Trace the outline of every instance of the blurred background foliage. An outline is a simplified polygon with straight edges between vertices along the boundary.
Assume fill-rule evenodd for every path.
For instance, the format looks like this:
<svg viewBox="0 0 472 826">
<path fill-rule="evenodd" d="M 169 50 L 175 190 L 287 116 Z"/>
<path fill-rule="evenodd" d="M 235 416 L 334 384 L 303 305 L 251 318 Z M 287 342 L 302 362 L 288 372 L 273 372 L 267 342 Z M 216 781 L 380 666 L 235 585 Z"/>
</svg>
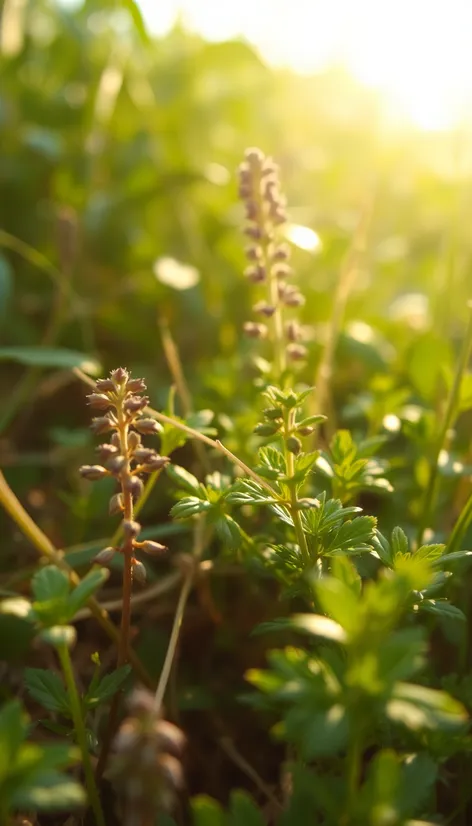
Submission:
<svg viewBox="0 0 472 826">
<path fill-rule="evenodd" d="M 250 459 L 254 445 L 253 344 L 243 341 L 240 330 L 253 302 L 253 288 L 243 280 L 244 256 L 235 172 L 246 146 L 259 145 L 280 164 L 292 222 L 306 231 L 292 232 L 294 263 L 307 301 L 302 315 L 312 334 L 311 356 L 304 378 L 313 384 L 337 301 L 346 304 L 337 342 L 331 391 L 336 424 L 365 434 L 387 433 L 396 495 L 393 508 L 380 499 L 369 506 L 382 516 L 384 530 L 397 522 L 400 510 L 414 525 L 426 476 L 436 414 L 441 412 L 467 318 L 466 303 L 470 295 L 472 170 L 470 134 L 465 126 L 449 132 L 423 132 L 391 120 L 379 96 L 357 83 L 339 66 L 306 78 L 265 64 L 254 49 L 241 40 L 212 44 L 178 26 L 160 40 L 150 37 L 132 0 L 87 0 L 69 7 L 47 0 L 4 0 L 1 36 L 0 93 L 0 461 L 13 488 L 60 548 L 91 540 L 110 531 L 104 516 L 109 491 L 79 481 L 76 467 L 90 460 L 92 446 L 83 386 L 70 374 L 69 365 L 80 364 L 98 375 L 120 364 L 147 378 L 153 405 L 165 407 L 172 378 L 162 348 L 160 326 L 165 321 L 176 341 L 195 409 L 212 408 L 219 434 L 242 458 Z M 469 491 L 469 440 L 472 381 L 463 382 L 457 442 L 461 463 L 448 454 L 444 459 L 443 502 L 455 496 L 442 527 L 448 529 Z M 171 500 L 165 491 L 147 510 L 150 521 L 166 521 Z M 1 569 L 11 574 L 20 542 L 16 533 L 2 551 Z M 193 464 L 189 448 L 179 462 Z M 25 547 L 25 558 L 33 562 L 33 552 Z M 1 515 L 3 536 L 8 522 Z"/>
</svg>

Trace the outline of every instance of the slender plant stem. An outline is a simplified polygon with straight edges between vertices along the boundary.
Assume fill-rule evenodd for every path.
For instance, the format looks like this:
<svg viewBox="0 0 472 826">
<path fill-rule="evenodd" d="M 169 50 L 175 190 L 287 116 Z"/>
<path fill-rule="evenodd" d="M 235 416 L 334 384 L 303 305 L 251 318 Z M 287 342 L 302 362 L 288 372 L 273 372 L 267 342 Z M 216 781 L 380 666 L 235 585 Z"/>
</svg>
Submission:
<svg viewBox="0 0 472 826">
<path fill-rule="evenodd" d="M 447 554 L 460 550 L 460 545 L 472 521 L 472 494 L 465 504 L 453 528 L 446 550 Z"/>
<path fill-rule="evenodd" d="M 68 693 L 73 721 L 78 744 L 81 754 L 85 780 L 90 804 L 92 808 L 97 826 L 106 826 L 92 767 L 87 743 L 87 739 L 80 699 L 78 693 L 73 672 L 69 650 L 67 644 L 63 643 L 57 646 L 57 650 L 63 672 Z"/>
<path fill-rule="evenodd" d="M 469 318 L 453 382 L 447 403 L 443 419 L 432 459 L 429 478 L 425 494 L 422 517 L 418 534 L 418 546 L 423 542 L 425 532 L 428 527 L 437 497 L 439 460 L 440 454 L 446 444 L 448 432 L 452 425 L 456 414 L 457 404 L 459 397 L 462 378 L 466 370 L 472 348 L 472 302 L 469 302 Z"/>
<path fill-rule="evenodd" d="M 0 504 L 11 517 L 25 536 L 39 552 L 41 556 L 45 557 L 67 573 L 73 585 L 78 585 L 81 581 L 79 576 L 64 559 L 61 551 L 56 549 L 49 539 L 36 524 L 25 510 L 9 486 L 4 476 L 0 470 Z M 106 611 L 95 598 L 91 597 L 87 602 L 90 611 L 112 641 L 119 644 L 120 634 L 116 627 L 110 620 Z M 153 688 L 154 683 L 138 656 L 131 650 L 129 654 L 129 661 L 141 681 L 149 688 Z"/>
<path fill-rule="evenodd" d="M 198 569 L 198 565 L 204 548 L 204 528 L 205 524 L 203 515 L 196 522 L 195 526 L 194 541 L 194 548 L 192 556 L 192 564 L 184 579 L 175 614 L 173 625 L 165 658 L 158 685 L 155 694 L 154 705 L 157 712 L 160 711 L 164 698 L 178 644 L 179 637 L 186 606 Z"/>
<path fill-rule="evenodd" d="M 297 482 L 292 478 L 295 474 L 295 455 L 286 447 L 286 438 L 291 435 L 294 425 L 295 410 L 289 410 L 284 416 L 284 428 L 285 432 L 284 447 L 287 475 L 289 480 L 288 484 L 290 491 L 290 502 L 289 509 L 294 525 L 298 544 L 305 564 L 310 564 L 310 554 L 304 530 L 298 505 L 297 488 Z"/>
<path fill-rule="evenodd" d="M 133 542 L 131 534 L 122 545 L 121 550 L 124 559 L 123 576 L 122 609 L 120 643 L 118 654 L 118 668 L 127 662 L 129 655 L 129 641 L 131 614 L 132 574 Z M 123 520 L 132 521 L 134 516 L 133 505 L 133 497 L 131 491 L 126 483 L 131 475 L 128 436 L 128 423 L 121 407 L 117 409 L 118 417 L 118 431 L 120 439 L 121 453 L 126 458 L 126 463 L 121 473 L 120 479 L 123 499 Z"/>
</svg>

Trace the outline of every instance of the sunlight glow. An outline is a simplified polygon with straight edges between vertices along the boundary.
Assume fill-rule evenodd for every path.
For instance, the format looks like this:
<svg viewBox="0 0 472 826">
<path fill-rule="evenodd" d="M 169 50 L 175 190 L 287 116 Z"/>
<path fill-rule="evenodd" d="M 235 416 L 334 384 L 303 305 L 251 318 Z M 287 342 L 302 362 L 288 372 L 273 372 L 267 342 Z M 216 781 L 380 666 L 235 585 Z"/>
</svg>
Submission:
<svg viewBox="0 0 472 826">
<path fill-rule="evenodd" d="M 206 0 L 167 0 L 166 4 L 154 0 L 139 0 L 145 18 L 151 30 L 162 34 L 170 28 L 179 13 L 186 26 L 214 41 L 241 35 L 254 44 L 268 61 L 277 65 L 287 65 L 302 73 L 310 73 L 330 63 L 344 64 L 355 77 L 381 92 L 392 116 L 409 119 L 422 128 L 428 130 L 447 128 L 465 116 L 467 109 L 472 110 L 472 62 L 470 45 L 472 38 L 472 0 L 355 0 L 262 0 L 239 0 L 237 4 L 227 3 L 214 4 Z"/>
</svg>

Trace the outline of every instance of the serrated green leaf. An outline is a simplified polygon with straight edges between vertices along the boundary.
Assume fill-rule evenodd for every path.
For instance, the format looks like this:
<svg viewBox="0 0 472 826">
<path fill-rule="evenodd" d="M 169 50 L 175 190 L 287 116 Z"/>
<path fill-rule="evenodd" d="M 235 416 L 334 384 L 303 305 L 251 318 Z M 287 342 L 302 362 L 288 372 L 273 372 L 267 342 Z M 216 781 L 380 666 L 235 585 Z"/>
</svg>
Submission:
<svg viewBox="0 0 472 826">
<path fill-rule="evenodd" d="M 204 489 L 196 477 L 184 468 L 172 463 L 166 466 L 166 473 L 179 488 L 197 496 L 201 499 L 205 498 Z"/>
<path fill-rule="evenodd" d="M 199 513 L 208 512 L 214 507 L 209 501 L 200 499 L 194 496 L 190 497 L 185 497 L 178 502 L 171 508 L 170 515 L 176 519 L 185 519 Z"/>
<path fill-rule="evenodd" d="M 53 712 L 57 712 L 65 716 L 70 717 L 70 711 L 68 694 L 62 681 L 58 674 L 50 670 L 31 668 L 26 668 L 24 674 L 25 682 L 25 686 L 29 694 L 46 709 Z"/>
<path fill-rule="evenodd" d="M 240 527 L 232 517 L 226 514 L 224 514 L 215 520 L 213 523 L 217 534 L 221 540 L 229 549 L 234 550 L 240 547 L 242 540 L 242 535 Z"/>
<path fill-rule="evenodd" d="M 90 708 L 94 708 L 110 699 L 122 686 L 131 671 L 131 666 L 125 665 L 104 676 L 94 688 L 93 692 L 88 691 L 84 698 L 85 705 Z"/>
<path fill-rule="evenodd" d="M 417 549 L 414 553 L 415 557 L 421 559 L 425 559 L 431 562 L 437 562 L 441 558 L 444 553 L 446 546 L 443 544 L 432 544 L 430 545 L 424 545 Z"/>
<path fill-rule="evenodd" d="M 37 602 L 49 602 L 53 600 L 65 600 L 68 596 L 70 588 L 69 578 L 66 573 L 54 565 L 48 565 L 37 572 L 33 577 L 31 583 L 32 591 Z"/>
<path fill-rule="evenodd" d="M 404 555 L 409 554 L 410 550 L 410 546 L 408 538 L 402 528 L 397 526 L 392 530 L 391 539 L 391 546 L 394 559 L 398 555 Z"/>
<path fill-rule="evenodd" d="M 465 614 L 457 607 L 453 605 L 446 600 L 425 599 L 417 604 L 418 609 L 425 612 L 433 614 L 443 619 L 456 620 L 465 622 L 467 618 Z"/>
</svg>

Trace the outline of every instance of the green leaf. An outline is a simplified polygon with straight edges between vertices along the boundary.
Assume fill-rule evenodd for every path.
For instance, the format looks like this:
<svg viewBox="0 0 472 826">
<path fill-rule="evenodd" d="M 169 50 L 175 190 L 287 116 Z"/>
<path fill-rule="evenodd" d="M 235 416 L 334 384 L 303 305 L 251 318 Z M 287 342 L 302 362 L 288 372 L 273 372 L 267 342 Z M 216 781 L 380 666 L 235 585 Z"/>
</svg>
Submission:
<svg viewBox="0 0 472 826">
<path fill-rule="evenodd" d="M 436 780 L 438 772 L 438 768 L 436 764 L 428 754 L 422 753 L 407 755 L 402 764 L 402 770 L 403 780 L 400 798 L 400 804 L 404 815 L 409 815 L 416 814 L 420 808 L 425 805 Z"/>
<path fill-rule="evenodd" d="M 360 596 L 362 588 L 362 580 L 353 562 L 346 556 L 339 555 L 332 558 L 331 569 L 334 578 L 340 581 L 356 596 Z"/>
<path fill-rule="evenodd" d="M 443 691 L 436 690 L 413 684 L 400 682 L 395 685 L 392 699 L 387 706 L 387 713 L 390 719 L 403 724 L 412 730 L 423 729 L 442 729 L 447 730 L 462 726 L 467 720 L 467 713 L 462 704 Z"/>
<path fill-rule="evenodd" d="M 171 509 L 170 513 L 173 518 L 178 519 L 185 519 L 199 513 L 206 512 L 212 509 L 212 505 L 209 501 L 200 499 L 194 496 L 190 497 L 185 497 L 175 504 Z"/>
<path fill-rule="evenodd" d="M 45 708 L 53 712 L 57 712 L 67 717 L 70 717 L 70 710 L 68 694 L 62 681 L 58 674 L 50 670 L 31 668 L 26 668 L 24 674 L 25 682 L 25 686 L 30 695 Z"/>
<path fill-rule="evenodd" d="M 425 559 L 431 562 L 438 562 L 438 561 L 444 553 L 446 546 L 443 544 L 432 544 L 430 545 L 424 545 L 417 549 L 414 553 L 415 557 L 421 559 Z"/>
<path fill-rule="evenodd" d="M 77 368 L 90 375 L 98 375 L 102 370 L 100 363 L 96 360 L 82 353 L 66 349 L 39 346 L 31 347 L 16 346 L 14 347 L 0 347 L 0 361 L 13 361 L 28 366 L 63 369 L 70 370 Z"/>
<path fill-rule="evenodd" d="M 227 821 L 222 808 L 218 802 L 205 795 L 198 795 L 192 799 L 191 804 L 194 826 L 227 826 Z"/>
<path fill-rule="evenodd" d="M 398 555 L 404 555 L 409 554 L 410 550 L 409 540 L 405 533 L 401 528 L 397 526 L 392 530 L 391 539 L 391 546 L 394 558 Z"/>
<path fill-rule="evenodd" d="M 417 603 L 418 609 L 435 615 L 443 619 L 456 620 L 463 622 L 467 619 L 466 615 L 457 607 L 453 605 L 446 600 L 425 599 Z"/>
<path fill-rule="evenodd" d="M 76 613 L 86 604 L 88 600 L 103 584 L 108 579 L 110 572 L 104 568 L 95 568 L 90 571 L 72 591 L 69 598 L 70 619 L 73 619 Z"/>
<path fill-rule="evenodd" d="M 0 711 L 0 783 L 8 774 L 20 746 L 26 735 L 27 729 L 27 719 L 24 713 L 20 702 L 15 699 L 4 704 Z"/>
<path fill-rule="evenodd" d="M 184 468 L 172 463 L 166 466 L 166 473 L 178 487 L 178 488 L 186 491 L 189 493 L 197 495 L 200 499 L 204 498 L 204 489 L 196 477 Z"/>
<path fill-rule="evenodd" d="M 230 803 L 230 807 L 229 826 L 265 826 L 265 820 L 252 799 L 248 794 L 239 790 L 231 792 Z"/>
<path fill-rule="evenodd" d="M 50 771 L 50 772 L 38 775 L 36 781 L 27 787 L 18 789 L 12 796 L 12 802 L 14 806 L 24 810 L 53 812 L 58 811 L 65 811 L 85 806 L 87 799 L 85 792 L 80 784 L 59 772 Z"/>
<path fill-rule="evenodd" d="M 344 748 L 348 737 L 349 729 L 347 710 L 340 704 L 336 704 L 321 712 L 313 712 L 308 716 L 304 708 L 297 709 L 297 707 L 287 714 L 286 721 L 287 732 L 290 732 L 291 724 L 291 715 L 299 712 L 302 736 L 303 750 L 305 758 L 309 760 L 323 756 L 334 755 Z"/>
<path fill-rule="evenodd" d="M 216 533 L 224 544 L 226 546 L 231 550 L 235 550 L 240 547 L 242 540 L 242 533 L 240 527 L 232 517 L 226 514 L 224 514 L 213 522 Z"/>
<path fill-rule="evenodd" d="M 84 699 L 86 706 L 90 708 L 94 708 L 110 699 L 121 687 L 131 671 L 131 666 L 125 665 L 104 676 L 92 692 L 88 691 Z"/>
<path fill-rule="evenodd" d="M 333 577 L 324 577 L 316 581 L 316 592 L 321 608 L 335 620 L 344 629 L 350 634 L 356 631 L 359 625 L 359 604 L 358 595 L 355 593 L 340 580 Z"/>
<path fill-rule="evenodd" d="M 37 602 L 49 602 L 53 600 L 64 600 L 68 597 L 70 588 L 69 578 L 66 573 L 54 565 L 50 565 L 41 569 L 33 576 L 31 584 L 32 591 Z"/>
<path fill-rule="evenodd" d="M 330 618 L 314 614 L 299 614 L 293 616 L 293 627 L 307 633 L 340 643 L 345 643 L 347 639 L 346 633 L 341 625 Z"/>
</svg>

